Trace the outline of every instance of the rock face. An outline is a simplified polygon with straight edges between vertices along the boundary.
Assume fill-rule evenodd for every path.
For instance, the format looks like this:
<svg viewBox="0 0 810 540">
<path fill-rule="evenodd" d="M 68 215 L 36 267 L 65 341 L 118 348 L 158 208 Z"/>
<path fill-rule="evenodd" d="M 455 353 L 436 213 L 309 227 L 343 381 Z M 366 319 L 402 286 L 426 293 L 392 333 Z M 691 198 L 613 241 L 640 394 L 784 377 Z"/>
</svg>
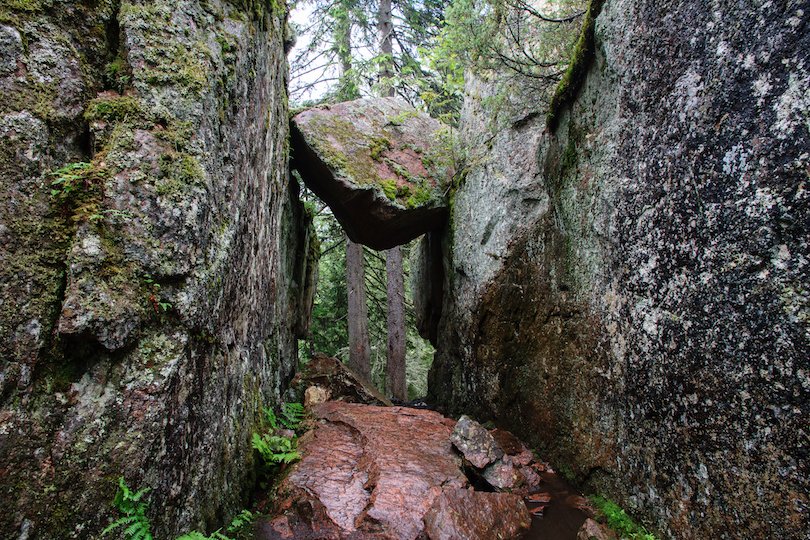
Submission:
<svg viewBox="0 0 810 540">
<path fill-rule="evenodd" d="M 448 128 L 397 98 L 371 98 L 308 109 L 295 116 L 292 122 L 293 164 L 309 187 L 329 205 L 351 240 L 379 250 L 388 249 L 405 243 L 429 231 L 443 227 L 447 215 L 446 192 L 453 173 L 452 153 Z"/>
<path fill-rule="evenodd" d="M 243 507 L 251 481 L 252 455 L 249 439 L 262 405 L 275 402 L 296 365 L 295 332 L 305 331 L 313 275 L 307 217 L 286 172 L 288 124 L 283 15 L 264 2 L 75 2 L 48 0 L 40 2 L 7 2 L 0 6 L 0 275 L 0 505 L 0 536 L 6 538 L 94 538 L 108 521 L 119 474 L 133 487 L 148 487 L 157 538 L 218 524 Z"/>
<path fill-rule="evenodd" d="M 431 398 L 455 411 L 504 424 L 592 489 L 611 494 L 645 524 L 668 538 L 801 538 L 810 527 L 807 464 L 809 368 L 808 323 L 808 214 L 810 37 L 806 4 L 791 2 L 726 9 L 695 2 L 607 1 L 596 22 L 596 56 L 571 108 L 562 111 L 555 132 L 546 131 L 542 112 L 495 134 L 490 152 L 477 157 L 456 196 L 443 252 L 446 279 L 436 358 L 430 380 Z M 463 138 L 477 143 L 485 139 L 488 112 L 476 98 L 492 90 L 480 82 L 469 87 Z"/>
<path fill-rule="evenodd" d="M 328 402 L 315 405 L 312 410 L 317 422 L 316 428 L 300 438 L 299 450 L 303 456 L 279 487 L 278 492 L 287 496 L 279 504 L 285 514 L 259 525 L 260 539 L 289 538 L 411 540 L 426 536 L 431 539 L 515 538 L 530 526 L 529 512 L 519 495 L 473 491 L 461 467 L 461 459 L 451 446 L 450 438 L 455 422 L 432 411 L 393 407 L 383 407 L 340 402 Z"/>
</svg>

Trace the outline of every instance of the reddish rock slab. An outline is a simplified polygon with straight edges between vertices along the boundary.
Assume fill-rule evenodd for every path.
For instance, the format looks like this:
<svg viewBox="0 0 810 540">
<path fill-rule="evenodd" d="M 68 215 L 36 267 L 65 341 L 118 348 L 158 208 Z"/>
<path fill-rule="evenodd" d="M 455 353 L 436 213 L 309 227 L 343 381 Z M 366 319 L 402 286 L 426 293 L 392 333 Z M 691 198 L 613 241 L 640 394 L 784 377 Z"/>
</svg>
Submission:
<svg viewBox="0 0 810 540">
<path fill-rule="evenodd" d="M 435 499 L 425 518 L 425 531 L 430 540 L 490 540 L 516 538 L 528 530 L 531 524 L 531 516 L 520 496 L 506 493 L 477 492 L 470 489 L 448 489 Z"/>
<path fill-rule="evenodd" d="M 446 192 L 454 173 L 452 153 L 445 141 L 447 127 L 398 98 L 370 98 L 310 108 L 296 115 L 291 123 L 292 164 L 309 188 L 328 204 L 351 240 L 379 250 L 388 249 L 405 243 L 427 232 L 441 228 L 447 219 L 448 211 Z"/>
<path fill-rule="evenodd" d="M 526 455 L 526 447 L 516 440 L 506 445 L 515 455 L 505 455 L 488 431 L 468 418 L 458 422 L 428 410 L 329 401 L 312 405 L 313 429 L 300 439 L 298 448 L 303 457 L 280 483 L 274 518 L 257 522 L 257 538 L 265 540 L 298 539 L 370 540 L 507 539 L 516 538 L 530 526 L 530 514 L 520 495 L 513 493 L 474 491 L 466 474 L 473 470 L 457 451 L 451 439 L 461 431 L 475 435 L 475 440 L 487 440 L 494 460 L 489 469 L 504 469 L 504 489 L 529 488 L 519 469 L 530 469 L 535 463 L 517 466 L 513 458 Z"/>
<path fill-rule="evenodd" d="M 317 427 L 299 440 L 299 450 L 303 456 L 280 486 L 280 493 L 287 493 L 291 510 L 287 512 L 287 519 L 273 521 L 275 534 L 281 534 L 286 526 L 302 538 L 321 530 L 324 538 L 387 538 L 401 540 L 416 539 L 424 530 L 423 518 L 443 490 L 466 487 L 469 483 L 461 469 L 461 460 L 452 449 L 449 439 L 454 422 L 433 411 L 394 407 L 383 407 L 340 402 L 329 402 L 314 405 L 312 411 Z M 283 538 L 267 532 L 264 538 Z"/>
<path fill-rule="evenodd" d="M 616 540 L 616 535 L 606 527 L 592 519 L 588 518 L 579 530 L 577 534 L 576 540 Z"/>
</svg>

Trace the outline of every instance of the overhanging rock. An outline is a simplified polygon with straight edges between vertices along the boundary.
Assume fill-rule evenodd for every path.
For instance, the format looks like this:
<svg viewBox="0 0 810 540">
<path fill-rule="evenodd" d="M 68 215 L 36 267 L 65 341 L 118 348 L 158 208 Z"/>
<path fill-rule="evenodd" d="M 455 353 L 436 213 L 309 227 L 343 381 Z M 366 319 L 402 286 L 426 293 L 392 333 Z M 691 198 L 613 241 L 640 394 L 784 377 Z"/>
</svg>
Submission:
<svg viewBox="0 0 810 540">
<path fill-rule="evenodd" d="M 446 192 L 454 172 L 448 127 L 397 98 L 371 98 L 308 109 L 295 116 L 292 121 L 293 167 L 298 170 L 308 187 L 328 204 L 351 240 L 379 250 L 403 244 L 443 225 L 448 215 Z"/>
</svg>

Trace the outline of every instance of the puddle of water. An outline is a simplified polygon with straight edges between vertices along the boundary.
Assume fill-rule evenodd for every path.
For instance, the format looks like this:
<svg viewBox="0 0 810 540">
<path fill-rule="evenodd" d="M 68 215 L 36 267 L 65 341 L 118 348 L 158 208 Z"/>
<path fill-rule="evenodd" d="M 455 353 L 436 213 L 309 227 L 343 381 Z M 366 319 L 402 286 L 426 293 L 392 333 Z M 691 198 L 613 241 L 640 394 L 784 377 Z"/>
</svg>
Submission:
<svg viewBox="0 0 810 540">
<path fill-rule="evenodd" d="M 526 501 L 527 507 L 532 510 L 542 506 L 544 508 L 542 516 L 533 515 L 531 529 L 522 539 L 527 540 L 576 540 L 578 530 L 589 516 L 577 506 L 582 504 L 582 496 L 575 490 L 561 477 L 555 473 L 546 472 L 541 475 L 543 482 L 540 490 L 551 495 L 550 502 L 546 504 L 542 504 Z"/>
</svg>

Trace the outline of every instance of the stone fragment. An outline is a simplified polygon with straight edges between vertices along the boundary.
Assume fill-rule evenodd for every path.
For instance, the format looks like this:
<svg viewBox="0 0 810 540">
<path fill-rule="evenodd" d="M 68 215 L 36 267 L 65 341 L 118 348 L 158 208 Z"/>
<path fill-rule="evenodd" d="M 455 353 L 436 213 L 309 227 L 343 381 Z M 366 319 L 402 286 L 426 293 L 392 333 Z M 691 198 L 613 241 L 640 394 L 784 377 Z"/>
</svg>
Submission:
<svg viewBox="0 0 810 540">
<path fill-rule="evenodd" d="M 532 518 L 520 497 L 515 494 L 479 492 L 468 489 L 446 489 L 436 499 L 425 517 L 425 531 L 430 540 L 484 540 L 517 538 L 530 527 Z"/>
<path fill-rule="evenodd" d="M 534 493 L 525 497 L 529 502 L 536 503 L 547 503 L 551 501 L 551 494 L 547 492 L 541 492 L 539 493 Z"/>
<path fill-rule="evenodd" d="M 588 517 L 577 533 L 577 540 L 615 540 L 616 536 L 613 532 L 609 530 L 603 525 Z"/>
<path fill-rule="evenodd" d="M 451 436 L 451 442 L 475 468 L 483 469 L 504 455 L 503 451 L 498 445 L 493 436 L 481 425 L 464 414 L 457 423 Z"/>
<path fill-rule="evenodd" d="M 522 474 L 513 464 L 510 458 L 506 457 L 499 459 L 484 469 L 482 476 L 491 486 L 500 491 L 511 490 L 521 487 L 525 483 L 525 479 Z"/>
<path fill-rule="evenodd" d="M 300 392 L 303 388 L 305 404 L 309 398 L 311 404 L 332 400 L 366 404 L 390 406 L 391 402 L 371 385 L 338 359 L 321 353 L 315 353 L 303 370 L 296 375 L 291 383 L 292 387 Z"/>
<path fill-rule="evenodd" d="M 299 113 L 292 120 L 293 167 L 298 170 L 307 186 L 329 205 L 351 240 L 379 250 L 406 243 L 431 230 L 437 230 L 445 223 L 448 212 L 446 192 L 454 172 L 452 154 L 442 139 L 446 129 L 440 122 L 420 112 L 399 98 L 371 98 L 312 108 Z"/>
<path fill-rule="evenodd" d="M 304 407 L 310 407 L 315 404 L 325 402 L 329 400 L 330 394 L 328 390 L 316 385 L 306 388 L 304 395 Z"/>
</svg>

